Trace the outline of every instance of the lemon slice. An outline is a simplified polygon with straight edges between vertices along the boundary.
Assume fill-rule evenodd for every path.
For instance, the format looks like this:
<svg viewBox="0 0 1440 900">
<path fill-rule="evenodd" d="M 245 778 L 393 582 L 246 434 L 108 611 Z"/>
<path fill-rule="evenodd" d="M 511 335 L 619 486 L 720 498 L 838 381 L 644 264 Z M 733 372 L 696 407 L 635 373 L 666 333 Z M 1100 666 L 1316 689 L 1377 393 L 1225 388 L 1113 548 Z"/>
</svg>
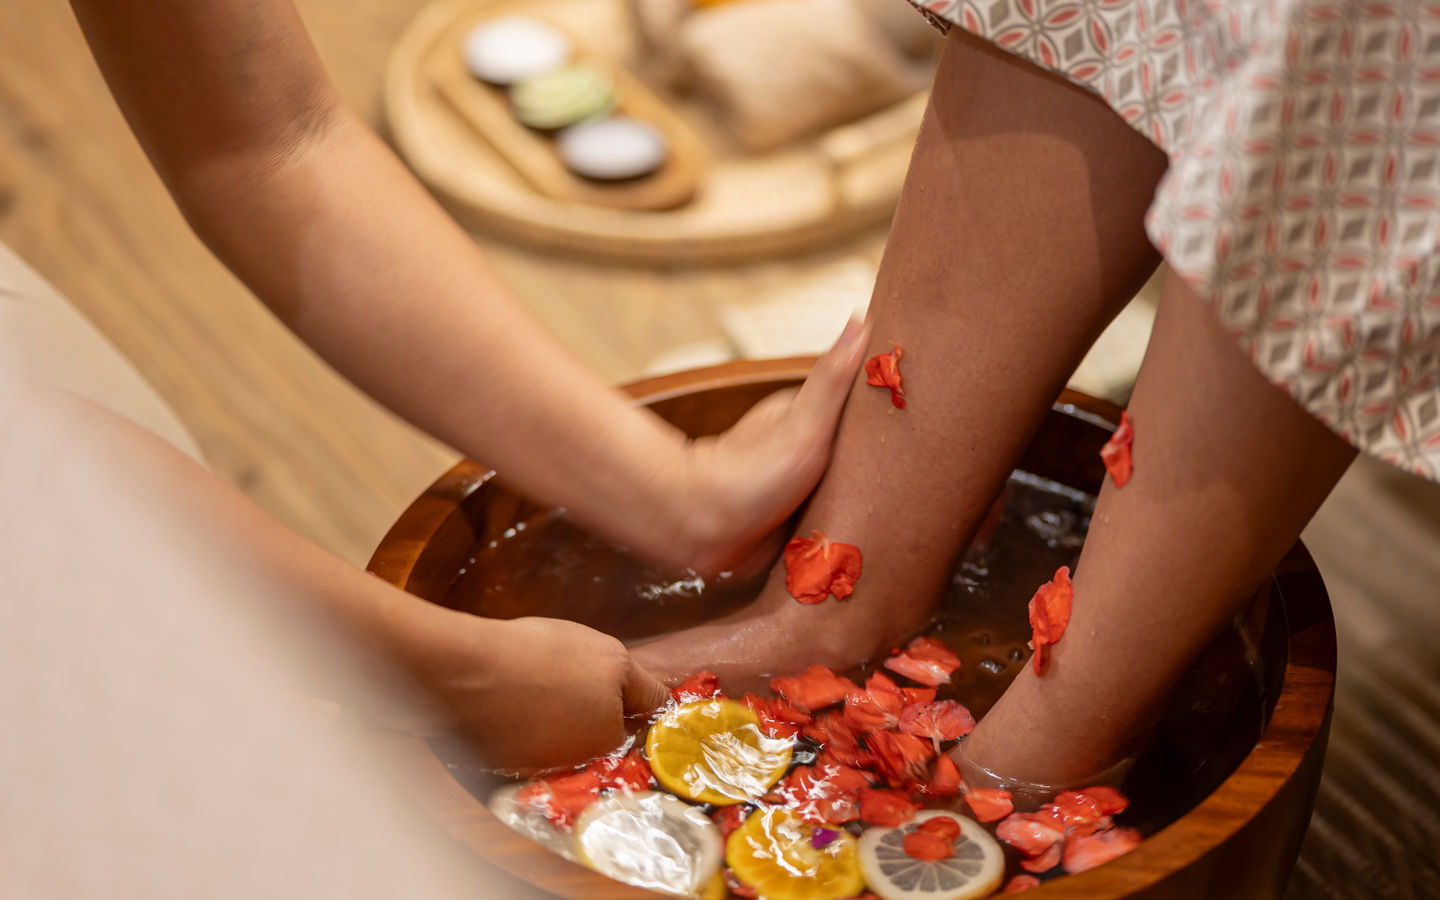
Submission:
<svg viewBox="0 0 1440 900">
<path fill-rule="evenodd" d="M 942 810 L 928 810 L 917 813 L 914 819 L 903 826 L 894 828 L 873 828 L 865 832 L 859 840 L 859 862 L 870 890 L 884 900 L 965 900 L 987 896 L 999 887 L 1004 875 L 1004 857 L 1000 846 L 980 825 L 970 818 Z M 903 849 L 903 839 L 926 820 L 942 816 L 954 819 L 961 826 L 961 835 L 954 841 L 955 855 L 945 859 L 929 861 L 912 858 Z"/>
<path fill-rule="evenodd" d="M 817 828 L 784 808 L 766 808 L 755 811 L 730 837 L 726 847 L 726 861 L 736 878 L 753 889 L 766 900 L 835 900 L 859 895 L 865 885 L 858 859 L 856 838 L 843 830 L 822 847 L 813 846 L 812 835 Z"/>
<path fill-rule="evenodd" d="M 722 857 L 722 838 L 716 825 L 702 811 L 668 794 L 652 791 L 608 794 L 589 806 L 576 821 L 575 842 L 581 863 L 617 881 L 679 897 L 700 897 L 718 875 Z"/>
<path fill-rule="evenodd" d="M 653 773 L 660 785 L 681 797 L 698 802 L 725 806 L 757 799 L 785 774 L 791 759 L 791 741 L 768 737 L 761 732 L 758 718 L 746 705 L 723 698 L 683 704 L 662 715 L 650 728 L 645 751 Z"/>
<path fill-rule="evenodd" d="M 516 802 L 515 795 L 526 784 L 511 784 L 500 788 L 491 795 L 486 805 L 493 815 L 514 830 L 559 855 L 573 861 L 577 859 L 575 844 L 571 834 L 551 823 L 540 810 Z"/>
</svg>

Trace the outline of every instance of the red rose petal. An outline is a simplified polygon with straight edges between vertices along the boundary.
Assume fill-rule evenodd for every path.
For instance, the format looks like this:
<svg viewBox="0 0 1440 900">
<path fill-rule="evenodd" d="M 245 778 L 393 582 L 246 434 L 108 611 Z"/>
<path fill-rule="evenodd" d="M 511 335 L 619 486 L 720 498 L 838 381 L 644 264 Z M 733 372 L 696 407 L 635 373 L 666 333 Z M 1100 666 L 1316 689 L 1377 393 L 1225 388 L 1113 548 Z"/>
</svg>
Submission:
<svg viewBox="0 0 1440 900">
<path fill-rule="evenodd" d="M 1002 789 L 980 788 L 966 788 L 963 792 L 967 803 L 975 814 L 978 821 L 987 823 L 1000 820 L 1010 815 L 1015 810 L 1011 793 Z"/>
<path fill-rule="evenodd" d="M 1063 824 L 1048 812 L 1014 813 L 1001 820 L 996 829 L 996 838 L 1014 847 L 1025 857 L 1034 858 L 1046 853 L 1051 847 L 1064 840 Z"/>
<path fill-rule="evenodd" d="M 801 730 L 804 735 L 822 745 L 822 751 L 816 762 L 860 768 L 870 767 L 875 761 L 873 754 L 861 746 L 859 736 L 840 711 L 829 711 L 819 715 L 813 724 L 803 726 Z"/>
<path fill-rule="evenodd" d="M 1118 488 L 1123 488 L 1130 479 L 1133 472 L 1132 449 L 1134 434 L 1132 423 L 1128 419 L 1128 414 L 1123 412 L 1120 424 L 1099 452 L 1104 466 Z"/>
<path fill-rule="evenodd" d="M 1020 861 L 1020 866 L 1028 872 L 1039 873 L 1049 871 L 1061 863 L 1063 851 L 1061 842 L 1052 845 L 1038 857 L 1025 858 Z"/>
<path fill-rule="evenodd" d="M 974 718 L 964 706 L 953 700 L 911 705 L 901 713 L 898 729 L 903 733 L 922 738 L 928 738 L 937 743 L 938 753 L 938 742 L 955 740 L 969 733 L 976 725 Z"/>
<path fill-rule="evenodd" d="M 940 797 L 957 796 L 961 791 L 961 778 L 956 764 L 952 758 L 947 755 L 941 755 L 936 761 L 931 773 L 929 780 L 920 786 L 920 792 L 928 796 Z"/>
<path fill-rule="evenodd" d="M 905 700 L 905 705 L 911 705 L 919 703 L 927 703 L 935 700 L 937 693 L 936 689 L 932 687 L 904 687 L 902 690 Z"/>
<path fill-rule="evenodd" d="M 738 699 L 752 710 L 760 721 L 761 731 L 769 737 L 782 738 L 792 738 L 801 732 L 802 726 L 809 725 L 814 721 L 811 715 L 797 708 L 782 698 L 764 698 L 752 693 L 746 693 Z"/>
<path fill-rule="evenodd" d="M 896 408 L 905 409 L 906 405 L 901 375 L 898 370 L 898 365 L 903 356 L 903 351 L 899 345 L 892 343 L 892 352 L 875 355 L 866 361 L 864 366 L 868 385 L 887 388 L 891 394 L 891 402 Z"/>
<path fill-rule="evenodd" d="M 1059 642 L 1070 622 L 1073 599 L 1073 588 L 1068 567 L 1062 566 L 1057 571 L 1053 579 L 1040 587 L 1029 602 L 1029 618 L 1032 629 L 1033 666 L 1036 675 L 1042 675 L 1046 666 L 1045 647 Z"/>
<path fill-rule="evenodd" d="M 812 538 L 795 537 L 785 546 L 783 555 L 786 571 L 786 587 L 791 596 L 801 603 L 814 604 L 822 602 L 832 595 L 838 600 L 850 595 L 861 574 L 862 558 L 858 546 L 829 540 L 819 530 L 812 530 Z"/>
<path fill-rule="evenodd" d="M 930 687 L 936 687 L 950 682 L 950 674 L 961 666 L 959 658 L 942 643 L 926 637 L 916 637 L 903 651 L 896 649 L 884 662 L 884 667 Z"/>
<path fill-rule="evenodd" d="M 1123 793 L 1112 787 L 1100 785 L 1086 788 L 1079 792 L 1083 794 L 1099 805 L 1102 814 L 1108 816 L 1118 815 L 1127 809 L 1130 801 Z"/>
<path fill-rule="evenodd" d="M 748 816 L 750 810 L 743 804 L 737 804 L 720 807 L 711 817 L 720 829 L 723 839 L 728 839 L 731 833 L 741 826 Z"/>
<path fill-rule="evenodd" d="M 850 767 L 832 766 L 804 766 L 796 769 L 781 782 L 772 793 L 774 801 L 782 802 L 791 807 L 804 819 L 814 824 L 838 825 L 855 820 L 860 815 L 859 802 L 860 792 L 871 786 L 872 778 L 864 772 Z"/>
<path fill-rule="evenodd" d="M 677 702 L 682 703 L 710 699 L 723 696 L 718 683 L 718 676 L 714 673 L 702 670 L 690 676 L 679 685 L 671 690 L 671 696 Z"/>
<path fill-rule="evenodd" d="M 575 818 L 598 797 L 603 787 L 602 779 L 591 771 L 582 771 L 576 773 L 546 778 L 534 782 L 518 791 L 515 798 L 517 802 L 540 810 L 553 825 L 567 829 L 571 827 Z"/>
<path fill-rule="evenodd" d="M 1004 887 L 999 893 L 1000 895 L 1018 893 L 1039 886 L 1041 882 L 1038 878 L 1032 875 L 1023 874 L 1014 876 Z"/>
<path fill-rule="evenodd" d="M 878 788 L 866 788 L 859 791 L 860 819 L 867 823 L 887 827 L 898 827 L 913 818 L 919 806 L 912 802 L 906 794 L 897 790 Z"/>
<path fill-rule="evenodd" d="M 959 823 L 954 819 L 947 816 L 934 816 L 917 826 L 917 831 L 934 834 L 952 842 L 961 835 L 962 829 Z"/>
<path fill-rule="evenodd" d="M 1073 836 L 1067 841 L 1063 853 L 1063 864 L 1066 872 L 1073 874 L 1097 867 L 1129 852 L 1141 843 L 1141 836 L 1135 829 L 1122 827 L 1099 831 L 1091 835 Z"/>
<path fill-rule="evenodd" d="M 770 683 L 772 688 L 796 708 L 808 712 L 813 712 L 844 701 L 849 693 L 859 688 L 853 682 L 842 676 L 838 676 L 825 666 L 814 665 L 795 676 L 784 676 L 773 678 Z"/>
<path fill-rule="evenodd" d="M 900 715 L 911 701 L 907 700 L 907 692 L 902 690 L 885 674 L 877 672 L 870 676 L 864 689 L 850 692 L 846 697 L 845 717 L 857 731 L 866 732 L 888 729 L 898 726 Z"/>
<path fill-rule="evenodd" d="M 632 791 L 646 790 L 652 785 L 652 773 L 648 762 L 637 749 L 622 756 L 602 757 L 587 765 L 584 771 L 594 774 L 600 779 L 602 789 L 615 789 L 620 788 Z"/>
<path fill-rule="evenodd" d="M 924 780 L 930 761 L 936 754 L 931 742 L 897 732 L 884 731 L 872 733 L 866 737 L 866 744 L 874 758 L 873 769 L 893 787 L 905 787 Z"/>
<path fill-rule="evenodd" d="M 934 861 L 954 856 L 955 851 L 952 839 L 947 839 L 938 835 L 917 830 L 904 836 L 902 843 L 902 848 L 907 855 L 915 859 L 926 861 Z"/>
</svg>

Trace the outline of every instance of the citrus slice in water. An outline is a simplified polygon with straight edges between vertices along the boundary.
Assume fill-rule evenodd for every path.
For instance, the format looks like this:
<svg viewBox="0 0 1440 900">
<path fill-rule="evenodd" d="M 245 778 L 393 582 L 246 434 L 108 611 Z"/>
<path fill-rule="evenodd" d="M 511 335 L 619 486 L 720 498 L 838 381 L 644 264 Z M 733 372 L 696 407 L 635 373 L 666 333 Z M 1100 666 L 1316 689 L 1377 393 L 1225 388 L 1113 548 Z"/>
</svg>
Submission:
<svg viewBox="0 0 1440 900">
<path fill-rule="evenodd" d="M 624 883 L 680 897 L 696 897 L 705 893 L 719 873 L 723 843 L 718 827 L 700 810 L 668 794 L 654 791 L 618 792 L 602 797 L 586 809 L 575 822 L 575 842 L 581 862 L 602 874 Z"/>
<path fill-rule="evenodd" d="M 786 809 L 773 807 L 757 810 L 729 837 L 726 847 L 726 861 L 735 877 L 767 900 L 831 900 L 853 897 L 864 889 L 865 881 L 859 865 L 856 838 L 847 832 L 818 828 Z"/>
<path fill-rule="evenodd" d="M 724 805 L 756 800 L 781 778 L 790 763 L 792 746 L 790 740 L 767 737 L 761 730 L 758 716 L 743 704 L 723 698 L 682 704 L 664 714 L 651 726 L 646 743 L 646 755 L 658 784 L 677 795 L 696 802 Z"/>
<path fill-rule="evenodd" d="M 1004 857 L 1000 846 L 978 823 L 967 817 L 941 810 L 928 810 L 917 813 L 913 820 L 897 828 L 873 828 L 866 831 L 859 840 L 859 863 L 870 890 L 884 900 L 965 900 L 987 896 L 999 887 L 1004 875 Z M 953 855 L 942 859 L 932 860 L 915 859 L 904 851 L 904 839 L 926 821 L 937 817 L 949 817 L 959 824 L 960 832 L 953 842 Z"/>
<path fill-rule="evenodd" d="M 576 860 L 575 846 L 572 834 L 552 824 L 540 809 L 517 801 L 516 794 L 526 785 L 522 784 L 510 784 L 496 790 L 490 797 L 486 805 L 492 814 L 514 830 L 567 859 Z"/>
</svg>

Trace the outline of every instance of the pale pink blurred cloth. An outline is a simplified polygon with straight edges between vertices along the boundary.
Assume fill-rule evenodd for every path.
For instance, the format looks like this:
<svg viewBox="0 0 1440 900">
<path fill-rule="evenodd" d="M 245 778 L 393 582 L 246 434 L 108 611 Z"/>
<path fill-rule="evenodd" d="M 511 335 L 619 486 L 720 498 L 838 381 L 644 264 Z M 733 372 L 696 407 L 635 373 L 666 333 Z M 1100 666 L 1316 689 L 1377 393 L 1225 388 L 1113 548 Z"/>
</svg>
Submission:
<svg viewBox="0 0 1440 900">
<path fill-rule="evenodd" d="M 345 719 L 321 722 L 295 690 L 348 678 L 364 681 L 363 664 L 302 615 L 266 573 L 247 571 L 205 541 L 166 499 L 129 481 L 138 454 L 163 467 L 188 467 L 193 463 L 133 429 L 121 428 L 135 439 L 106 444 L 94 424 L 110 414 L 68 392 L 83 394 L 121 413 L 198 459 L 199 449 L 164 403 L 83 318 L 12 254 L 0 247 L 0 508 L 5 514 L 0 557 L 0 897 L 28 900 L 205 900 L 514 897 L 529 891 L 465 855 L 406 801 L 397 774 L 365 752 L 366 744 Z"/>
</svg>

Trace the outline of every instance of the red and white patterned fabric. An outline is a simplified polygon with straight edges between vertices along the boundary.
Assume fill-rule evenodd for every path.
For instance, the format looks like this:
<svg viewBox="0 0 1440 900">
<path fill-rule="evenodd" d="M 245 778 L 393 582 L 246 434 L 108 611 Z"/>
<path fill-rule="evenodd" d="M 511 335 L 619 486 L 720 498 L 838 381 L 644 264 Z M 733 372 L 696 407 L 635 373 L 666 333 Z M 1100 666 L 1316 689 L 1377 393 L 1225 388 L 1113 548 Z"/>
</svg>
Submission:
<svg viewBox="0 0 1440 900">
<path fill-rule="evenodd" d="M 1431 479 L 1440 480 L 1440 3 L 1285 0 L 913 0 L 922 10 L 1060 74 L 1099 95 L 1132 126 L 1169 154 L 1170 165 L 1146 217 L 1146 230 L 1171 267 L 1212 305 L 1260 370 L 1340 435 L 1366 452 Z"/>
</svg>

